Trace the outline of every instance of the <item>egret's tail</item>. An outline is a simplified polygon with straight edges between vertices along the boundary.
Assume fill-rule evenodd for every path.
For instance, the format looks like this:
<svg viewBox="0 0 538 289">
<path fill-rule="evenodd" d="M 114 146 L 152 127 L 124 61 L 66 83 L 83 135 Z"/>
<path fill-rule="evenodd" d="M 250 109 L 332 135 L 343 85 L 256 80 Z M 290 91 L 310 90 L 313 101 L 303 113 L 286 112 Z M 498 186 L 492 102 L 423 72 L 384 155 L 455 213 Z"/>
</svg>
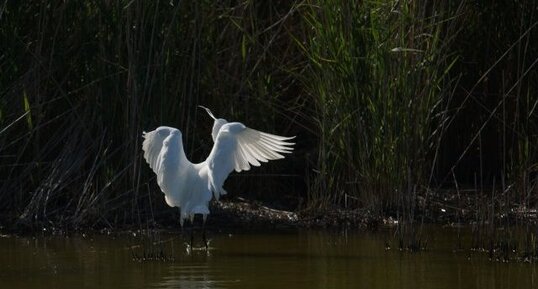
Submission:
<svg viewBox="0 0 538 289">
<path fill-rule="evenodd" d="M 210 213 L 208 207 L 203 205 L 199 205 L 192 208 L 191 212 L 192 216 L 193 214 L 197 214 L 208 215 Z"/>
</svg>

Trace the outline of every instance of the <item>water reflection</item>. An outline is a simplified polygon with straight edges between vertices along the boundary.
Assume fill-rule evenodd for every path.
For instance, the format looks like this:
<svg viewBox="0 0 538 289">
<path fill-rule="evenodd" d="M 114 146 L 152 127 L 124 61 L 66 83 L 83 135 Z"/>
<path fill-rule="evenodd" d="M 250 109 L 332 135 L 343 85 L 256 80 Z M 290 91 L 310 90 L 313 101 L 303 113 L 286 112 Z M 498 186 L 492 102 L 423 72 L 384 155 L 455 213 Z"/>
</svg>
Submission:
<svg viewBox="0 0 538 289">
<path fill-rule="evenodd" d="M 230 288 L 233 283 L 239 283 L 241 280 L 234 280 L 226 279 L 222 272 L 208 265 L 201 265 L 193 265 L 171 266 L 169 275 L 164 277 L 162 281 L 158 282 L 152 287 L 165 289 L 180 288 L 202 288 L 207 289 Z M 220 275 L 222 279 L 218 279 Z"/>
<path fill-rule="evenodd" d="M 263 234 L 213 235 L 212 251 L 195 250 L 188 254 L 185 249 L 184 240 L 176 234 L 163 234 L 153 238 L 122 236 L 113 238 L 108 236 L 46 237 L 31 238 L 5 237 L 0 239 L 0 288 L 65 288 L 88 287 L 111 288 L 332 288 L 533 288 L 536 283 L 536 266 L 527 264 L 490 262 L 486 255 L 465 250 L 454 253 L 453 248 L 456 243 L 455 234 L 449 229 L 435 228 L 429 235 L 429 250 L 413 254 L 385 249 L 385 242 L 391 235 L 391 231 L 377 233 L 351 232 L 323 232 L 309 231 Z M 150 261 L 133 261 L 133 253 L 152 252 L 165 252 L 174 257 L 173 262 L 154 259 Z"/>
</svg>

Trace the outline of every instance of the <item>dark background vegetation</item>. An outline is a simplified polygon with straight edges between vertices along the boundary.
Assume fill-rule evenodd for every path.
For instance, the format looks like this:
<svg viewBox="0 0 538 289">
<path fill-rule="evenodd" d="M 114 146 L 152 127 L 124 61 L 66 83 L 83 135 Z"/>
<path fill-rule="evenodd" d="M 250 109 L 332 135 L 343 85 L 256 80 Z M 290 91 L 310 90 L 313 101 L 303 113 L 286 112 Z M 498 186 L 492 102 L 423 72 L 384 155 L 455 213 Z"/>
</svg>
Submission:
<svg viewBox="0 0 538 289">
<path fill-rule="evenodd" d="M 533 208 L 536 204 L 537 163 L 538 9 L 534 0 L 508 1 L 333 1 L 5 1 L 0 2 L 0 226 L 8 227 L 14 224 L 113 227 L 173 217 L 141 155 L 141 132 L 162 125 L 178 127 L 183 133 L 187 156 L 193 161 L 202 161 L 211 150 L 211 120 L 197 105 L 209 106 L 217 116 L 245 123 L 251 127 L 282 135 L 297 135 L 295 153 L 289 157 L 229 178 L 225 186 L 232 195 L 271 203 L 274 207 L 297 210 L 359 209 L 384 214 L 405 213 L 471 190 L 474 197 L 495 195 L 502 199 L 504 208 Z"/>
</svg>

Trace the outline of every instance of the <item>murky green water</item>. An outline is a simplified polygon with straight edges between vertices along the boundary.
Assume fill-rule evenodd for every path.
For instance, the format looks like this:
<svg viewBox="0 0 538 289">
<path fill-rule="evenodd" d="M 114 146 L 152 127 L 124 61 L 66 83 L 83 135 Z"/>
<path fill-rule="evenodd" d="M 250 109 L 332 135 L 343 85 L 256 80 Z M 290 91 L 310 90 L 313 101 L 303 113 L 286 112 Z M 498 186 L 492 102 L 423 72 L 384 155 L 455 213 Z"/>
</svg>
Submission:
<svg viewBox="0 0 538 289">
<path fill-rule="evenodd" d="M 158 252 L 162 245 L 148 246 L 150 242 L 135 236 L 112 237 L 108 236 L 64 237 L 0 237 L 0 288 L 495 288 L 533 288 L 538 285 L 536 265 L 516 263 L 491 262 L 484 255 L 467 251 L 454 253 L 455 231 L 448 229 L 436 229 L 434 234 L 430 234 L 428 250 L 420 253 L 403 253 L 396 250 L 385 251 L 384 246 L 390 231 L 377 233 L 349 232 L 345 234 L 303 231 L 282 233 L 254 234 L 212 235 L 211 250 L 186 253 L 183 239 L 173 234 L 159 234 L 165 254 L 175 257 L 174 262 L 152 261 L 137 262 L 133 260 L 133 252 L 142 256 L 144 246 Z"/>
</svg>

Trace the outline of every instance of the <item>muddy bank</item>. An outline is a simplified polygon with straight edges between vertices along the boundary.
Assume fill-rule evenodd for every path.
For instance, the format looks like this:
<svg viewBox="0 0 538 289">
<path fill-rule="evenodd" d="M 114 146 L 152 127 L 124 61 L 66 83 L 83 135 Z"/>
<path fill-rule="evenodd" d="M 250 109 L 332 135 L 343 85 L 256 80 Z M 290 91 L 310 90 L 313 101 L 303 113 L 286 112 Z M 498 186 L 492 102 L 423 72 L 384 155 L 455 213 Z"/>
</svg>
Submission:
<svg viewBox="0 0 538 289">
<path fill-rule="evenodd" d="M 275 209 L 271 205 L 241 198 L 228 199 L 212 203 L 210 220 L 207 226 L 218 228 L 267 229 L 276 228 L 338 228 L 345 227 L 355 229 L 375 229 L 384 225 L 393 226 L 399 223 L 432 224 L 447 226 L 462 226 L 493 223 L 495 227 L 499 225 L 536 225 L 538 221 L 537 209 L 513 202 L 507 202 L 499 197 L 493 200 L 487 195 L 478 195 L 473 191 L 461 192 L 457 194 L 451 191 L 441 191 L 416 196 L 413 213 L 403 214 L 409 212 L 411 208 L 399 208 L 385 212 L 373 212 L 367 209 L 348 209 L 333 207 L 322 209 L 310 209 L 291 211 Z"/>
<path fill-rule="evenodd" d="M 447 226 L 485 225 L 492 221 L 500 225 L 525 224 L 536 225 L 538 219 L 536 209 L 530 208 L 513 203 L 505 204 L 495 201 L 495 207 L 491 209 L 491 200 L 486 196 L 477 197 L 474 192 L 457 194 L 448 191 L 417 196 L 412 215 L 403 215 L 404 211 L 410 212 L 409 208 L 400 208 L 387 212 L 373 212 L 367 209 L 347 209 L 335 207 L 320 209 L 287 210 L 279 209 L 273 204 L 250 200 L 239 197 L 222 199 L 218 202 L 213 201 L 210 205 L 210 213 L 206 226 L 209 231 L 247 231 L 304 228 L 341 228 L 374 230 L 383 225 L 394 226 L 400 224 L 437 224 Z M 60 234 L 75 232 L 99 231 L 103 233 L 148 230 L 160 230 L 177 231 L 181 230 L 179 223 L 179 210 L 175 209 L 157 210 L 154 215 L 141 217 L 139 221 L 134 224 L 128 223 L 123 224 L 96 222 L 75 227 L 66 224 L 50 221 L 46 223 L 38 222 L 34 223 L 6 222 L 0 223 L 0 232 L 23 234 L 45 233 Z M 197 217 L 194 222 L 196 227 L 201 226 L 201 219 Z M 191 224 L 187 223 L 185 228 L 190 228 Z"/>
<path fill-rule="evenodd" d="M 384 221 L 382 217 L 373 215 L 366 210 L 357 209 L 353 210 L 333 209 L 316 210 L 312 209 L 295 211 L 279 209 L 269 204 L 237 197 L 209 203 L 211 213 L 208 217 L 205 228 L 209 231 L 233 232 L 266 230 L 281 230 L 305 228 L 339 228 L 344 227 L 360 229 L 374 228 Z M 0 231 L 8 234 L 29 235 L 38 234 L 67 235 L 74 233 L 93 233 L 108 234 L 144 231 L 181 231 L 179 209 L 170 209 L 144 219 L 135 224 L 113 224 L 98 222 L 81 225 L 76 227 L 63 223 L 48 222 L 44 223 L 40 222 L 31 223 L 25 222 L 0 223 Z M 200 229 L 202 223 L 201 218 L 197 216 L 194 221 L 194 229 Z M 184 224 L 186 230 L 190 230 L 192 226 L 189 221 Z"/>
<path fill-rule="evenodd" d="M 345 227 L 353 229 L 374 229 L 381 224 L 386 223 L 387 218 L 374 214 L 368 210 L 364 209 L 344 209 L 340 208 L 310 209 L 292 211 L 275 209 L 269 204 L 265 204 L 240 198 L 236 198 L 213 203 L 211 206 L 211 214 L 208 223 L 208 228 L 239 228 L 247 230 L 266 229 L 307 228 L 340 228 Z"/>
<path fill-rule="evenodd" d="M 246 200 L 242 198 L 231 199 L 213 203 L 211 207 L 211 212 L 210 219 L 207 224 L 209 228 L 228 228 L 232 227 L 250 230 L 261 229 L 309 228 L 350 227 L 364 229 L 373 226 L 383 220 L 379 216 L 375 217 L 366 210 L 344 210 L 340 209 L 324 210 L 313 210 L 291 211 L 275 209 L 268 205 L 253 201 Z"/>
</svg>

